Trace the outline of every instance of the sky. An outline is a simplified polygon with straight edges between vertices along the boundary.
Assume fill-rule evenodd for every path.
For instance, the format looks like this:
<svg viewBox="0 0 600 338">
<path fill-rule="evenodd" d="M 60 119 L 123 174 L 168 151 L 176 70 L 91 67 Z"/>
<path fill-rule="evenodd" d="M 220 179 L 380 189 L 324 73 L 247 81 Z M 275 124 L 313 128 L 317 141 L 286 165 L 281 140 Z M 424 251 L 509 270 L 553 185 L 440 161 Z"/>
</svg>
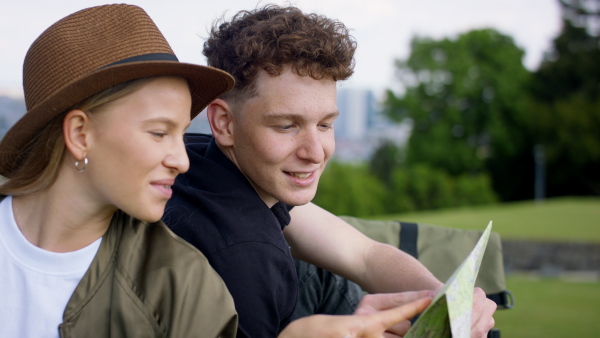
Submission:
<svg viewBox="0 0 600 338">
<path fill-rule="evenodd" d="M 125 2 L 143 7 L 160 29 L 181 61 L 205 65 L 206 61 L 202 53 L 202 44 L 214 20 L 221 17 L 229 18 L 238 11 L 270 3 L 294 5 L 307 12 L 315 12 L 339 20 L 349 27 L 358 44 L 356 56 L 355 75 L 340 85 L 351 88 L 372 89 L 379 96 L 387 89 L 397 89 L 399 84 L 394 75 L 394 60 L 407 58 L 410 52 L 409 43 L 414 36 L 429 37 L 436 39 L 451 38 L 473 29 L 492 28 L 512 37 L 517 45 L 525 50 L 524 65 L 531 70 L 535 70 L 561 28 L 560 9 L 557 0 L 422 0 L 418 1 L 396 0 L 303 0 L 280 1 L 222 0 L 217 1 L 185 0 L 130 0 Z M 33 41 L 49 26 L 59 19 L 83 8 L 105 4 L 111 2 L 89 0 L 3 0 L 0 5 L 0 95 L 22 96 L 22 64 L 27 50 Z"/>
</svg>

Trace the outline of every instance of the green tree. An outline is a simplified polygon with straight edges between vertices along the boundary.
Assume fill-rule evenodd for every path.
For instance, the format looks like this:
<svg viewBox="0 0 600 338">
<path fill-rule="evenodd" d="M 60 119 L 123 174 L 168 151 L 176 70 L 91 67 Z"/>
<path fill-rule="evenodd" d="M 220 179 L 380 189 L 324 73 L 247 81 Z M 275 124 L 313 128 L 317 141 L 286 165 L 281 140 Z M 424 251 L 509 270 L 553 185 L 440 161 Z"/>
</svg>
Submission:
<svg viewBox="0 0 600 338">
<path fill-rule="evenodd" d="M 492 29 L 468 31 L 454 39 L 447 38 L 440 40 L 414 37 L 411 44 L 411 53 L 407 60 L 396 61 L 399 78 L 406 91 L 398 95 L 388 90 L 385 106 L 387 115 L 394 120 L 412 119 L 413 127 L 407 150 L 407 165 L 423 163 L 436 168 L 442 168 L 454 177 L 464 173 L 481 173 L 490 170 L 501 173 L 522 170 L 523 174 L 516 177 L 492 176 L 492 183 L 503 199 L 514 199 L 519 196 L 525 177 L 530 180 L 533 174 L 533 162 L 527 134 L 522 128 L 526 115 L 526 89 L 529 73 L 522 64 L 523 50 L 516 46 L 512 38 Z M 529 155 L 525 162 L 521 156 L 527 147 Z"/>
<path fill-rule="evenodd" d="M 546 152 L 547 189 L 549 196 L 581 194 L 600 194 L 600 33 L 600 1 L 560 0 L 563 10 L 563 26 L 561 32 L 553 41 L 553 45 L 537 71 L 533 73 L 530 91 L 533 97 L 529 110 L 537 115 L 531 128 L 535 142 L 543 145 Z"/>
<path fill-rule="evenodd" d="M 433 168 L 425 164 L 416 164 L 408 168 L 396 168 L 392 174 L 392 181 L 389 192 L 388 205 L 388 212 L 395 213 L 416 210 L 434 209 L 493 203 L 497 201 L 497 197 L 491 189 L 489 178 L 487 174 L 465 174 L 454 177 L 439 168 Z"/>
<path fill-rule="evenodd" d="M 376 149 L 369 161 L 369 171 L 383 183 L 389 186 L 392 180 L 392 171 L 403 163 L 403 152 L 401 148 L 389 141 L 385 141 Z"/>
<path fill-rule="evenodd" d="M 387 196 L 385 187 L 378 179 L 369 173 L 365 165 L 356 165 L 330 161 L 320 180 L 318 190 L 313 202 L 336 215 L 347 215 L 361 217 L 376 215 L 385 213 L 385 200 Z"/>
</svg>

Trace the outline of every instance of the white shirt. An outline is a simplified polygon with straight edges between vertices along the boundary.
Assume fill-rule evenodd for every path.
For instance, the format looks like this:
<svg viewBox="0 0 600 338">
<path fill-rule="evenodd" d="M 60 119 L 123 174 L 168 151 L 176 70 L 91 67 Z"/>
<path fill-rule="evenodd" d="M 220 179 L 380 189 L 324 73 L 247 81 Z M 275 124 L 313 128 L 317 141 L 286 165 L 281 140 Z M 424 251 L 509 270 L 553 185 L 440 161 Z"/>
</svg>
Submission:
<svg viewBox="0 0 600 338">
<path fill-rule="evenodd" d="M 0 337 L 59 337 L 58 325 L 63 322 L 62 318 L 65 307 L 79 282 L 89 267 L 100 246 L 101 238 L 86 247 L 76 251 L 64 253 L 51 252 L 40 248 L 30 243 L 21 232 L 16 223 L 12 206 L 12 196 L 7 196 L 0 204 Z"/>
</svg>

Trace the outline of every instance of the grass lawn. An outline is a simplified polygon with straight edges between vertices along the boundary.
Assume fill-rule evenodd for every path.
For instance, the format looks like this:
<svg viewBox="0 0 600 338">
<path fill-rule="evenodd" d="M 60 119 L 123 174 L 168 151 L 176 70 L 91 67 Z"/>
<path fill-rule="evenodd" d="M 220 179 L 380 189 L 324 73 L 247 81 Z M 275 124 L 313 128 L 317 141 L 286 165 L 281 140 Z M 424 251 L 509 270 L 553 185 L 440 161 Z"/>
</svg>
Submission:
<svg viewBox="0 0 600 338">
<path fill-rule="evenodd" d="M 502 238 L 511 239 L 529 239 L 549 241 L 573 241 L 593 243 L 600 243 L 600 198 L 570 197 L 564 198 L 549 199 L 539 203 L 531 201 L 500 204 L 467 208 L 439 210 L 381 216 L 375 218 L 381 220 L 397 220 L 430 224 L 465 229 L 474 229 L 483 230 L 489 221 L 493 220 L 493 231 L 498 232 Z"/>
<path fill-rule="evenodd" d="M 600 333 L 600 281 L 570 281 L 557 278 L 537 278 L 524 275 L 510 275 L 506 277 L 507 287 L 515 296 L 515 308 L 508 310 L 498 310 L 494 316 L 496 323 L 496 328 L 500 329 L 501 336 L 514 338 L 521 337 L 533 338 L 538 337 L 598 337 Z"/>
</svg>

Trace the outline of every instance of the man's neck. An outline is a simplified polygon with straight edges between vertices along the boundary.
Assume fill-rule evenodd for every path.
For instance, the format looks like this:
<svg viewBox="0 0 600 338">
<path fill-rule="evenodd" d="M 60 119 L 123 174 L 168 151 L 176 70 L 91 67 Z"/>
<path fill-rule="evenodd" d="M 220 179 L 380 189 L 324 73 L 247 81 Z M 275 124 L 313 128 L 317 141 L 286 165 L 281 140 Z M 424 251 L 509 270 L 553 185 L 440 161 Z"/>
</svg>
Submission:
<svg viewBox="0 0 600 338">
<path fill-rule="evenodd" d="M 220 145 L 215 139 L 215 143 L 221 151 L 238 169 L 246 178 L 251 185 L 255 191 L 267 206 L 271 208 L 279 201 L 271 196 L 264 193 L 262 189 L 259 189 L 244 171 L 240 166 L 236 159 L 235 152 L 233 147 L 227 147 Z"/>
</svg>

